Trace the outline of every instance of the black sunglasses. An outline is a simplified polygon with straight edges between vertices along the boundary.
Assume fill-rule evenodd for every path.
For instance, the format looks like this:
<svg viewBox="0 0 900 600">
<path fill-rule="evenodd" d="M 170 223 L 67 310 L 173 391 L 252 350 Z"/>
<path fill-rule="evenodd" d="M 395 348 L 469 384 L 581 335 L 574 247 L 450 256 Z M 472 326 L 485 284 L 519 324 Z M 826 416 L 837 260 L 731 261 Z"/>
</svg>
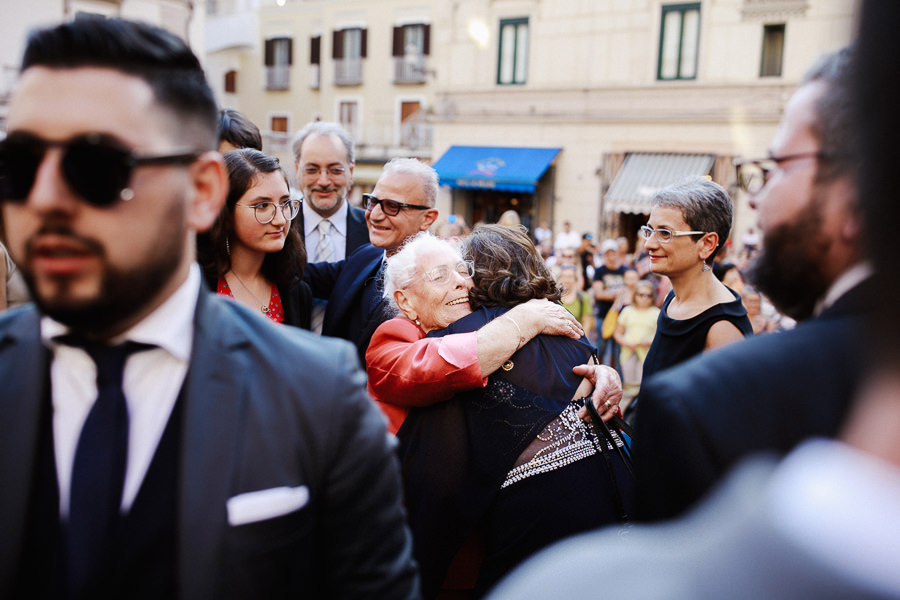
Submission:
<svg viewBox="0 0 900 600">
<path fill-rule="evenodd" d="M 380 204 L 384 213 L 389 216 L 396 216 L 402 208 L 409 208 L 419 210 L 427 210 L 433 207 L 419 205 L 409 204 L 389 199 L 381 199 L 371 194 L 361 194 L 364 201 L 365 210 L 370 211 L 374 209 L 376 205 Z"/>
<path fill-rule="evenodd" d="M 141 155 L 133 153 L 111 138 L 98 134 L 89 134 L 76 137 L 64 142 L 47 141 L 31 134 L 15 132 L 0 142 L 0 202 L 24 202 L 32 190 L 37 172 L 49 147 L 61 147 L 63 151 L 61 162 L 62 175 L 70 188 L 87 203 L 99 207 L 107 207 L 121 199 L 128 200 L 134 195 L 127 187 L 134 169 L 142 165 L 189 164 L 197 159 L 203 152 L 197 151 L 160 155 Z"/>
</svg>

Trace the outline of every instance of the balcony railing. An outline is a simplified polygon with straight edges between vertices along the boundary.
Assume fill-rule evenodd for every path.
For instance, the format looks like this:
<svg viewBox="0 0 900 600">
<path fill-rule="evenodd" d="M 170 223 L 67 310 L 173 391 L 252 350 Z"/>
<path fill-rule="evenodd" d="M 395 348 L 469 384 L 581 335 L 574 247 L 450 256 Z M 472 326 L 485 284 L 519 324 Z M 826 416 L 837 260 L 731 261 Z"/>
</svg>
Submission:
<svg viewBox="0 0 900 600">
<path fill-rule="evenodd" d="M 287 90 L 290 86 L 290 65 L 277 65 L 266 67 L 266 90 Z"/>
<path fill-rule="evenodd" d="M 321 70 L 320 65 L 314 64 L 310 65 L 309 78 L 309 85 L 310 89 L 318 90 L 320 88 Z"/>
<path fill-rule="evenodd" d="M 394 57 L 394 83 L 403 84 L 420 83 L 424 83 L 426 74 L 425 59 L 424 55 L 406 55 L 402 57 Z"/>
<path fill-rule="evenodd" d="M 335 59 L 335 85 L 358 85 L 362 83 L 362 60 L 358 58 L 351 59 Z"/>
</svg>

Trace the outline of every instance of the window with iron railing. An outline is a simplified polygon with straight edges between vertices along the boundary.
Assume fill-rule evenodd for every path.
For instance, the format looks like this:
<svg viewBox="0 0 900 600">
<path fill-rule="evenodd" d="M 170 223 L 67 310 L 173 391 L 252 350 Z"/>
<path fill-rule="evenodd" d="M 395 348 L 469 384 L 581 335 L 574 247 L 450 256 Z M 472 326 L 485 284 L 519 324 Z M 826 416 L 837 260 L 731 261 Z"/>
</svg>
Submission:
<svg viewBox="0 0 900 600">
<path fill-rule="evenodd" d="M 361 28 L 347 28 L 333 32 L 333 57 L 335 64 L 335 71 L 334 75 L 335 85 L 358 85 L 362 83 L 362 68 L 363 60 L 366 56 L 367 29 Z"/>
<path fill-rule="evenodd" d="M 265 41 L 266 90 L 287 90 L 290 86 L 290 68 L 292 64 L 292 39 L 284 37 L 272 38 Z"/>
<path fill-rule="evenodd" d="M 426 78 L 426 58 L 430 52 L 430 24 L 411 24 L 393 27 L 392 54 L 394 65 L 394 75 L 393 82 L 398 83 L 424 83 Z"/>
</svg>

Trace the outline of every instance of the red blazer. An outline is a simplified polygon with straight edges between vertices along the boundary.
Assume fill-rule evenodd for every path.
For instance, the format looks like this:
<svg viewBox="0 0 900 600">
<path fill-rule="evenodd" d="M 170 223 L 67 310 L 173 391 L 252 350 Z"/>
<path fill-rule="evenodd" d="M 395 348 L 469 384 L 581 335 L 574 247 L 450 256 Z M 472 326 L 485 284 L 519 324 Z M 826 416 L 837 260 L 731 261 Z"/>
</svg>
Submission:
<svg viewBox="0 0 900 600">
<path fill-rule="evenodd" d="M 374 333 L 366 353 L 366 367 L 368 378 L 368 391 L 388 418 L 390 432 L 395 434 L 403 423 L 411 407 L 426 406 L 452 398 L 458 392 L 486 386 L 488 379 L 482 377 L 477 355 L 477 332 L 453 334 L 437 338 L 426 338 L 424 332 L 406 317 L 397 317 L 379 325 Z"/>
</svg>

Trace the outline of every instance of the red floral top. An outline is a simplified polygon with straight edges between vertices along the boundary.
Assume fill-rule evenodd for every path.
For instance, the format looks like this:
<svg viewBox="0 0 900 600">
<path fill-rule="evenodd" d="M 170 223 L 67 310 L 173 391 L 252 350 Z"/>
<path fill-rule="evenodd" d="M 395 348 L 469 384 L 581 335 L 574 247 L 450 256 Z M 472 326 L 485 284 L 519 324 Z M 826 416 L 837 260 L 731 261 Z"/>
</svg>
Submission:
<svg viewBox="0 0 900 600">
<path fill-rule="evenodd" d="M 277 323 L 285 323 L 284 311 L 278 288 L 273 283 L 271 290 L 268 307 L 260 310 L 266 317 Z M 217 287 L 217 294 L 235 299 L 227 282 L 223 277 L 219 277 Z"/>
</svg>

